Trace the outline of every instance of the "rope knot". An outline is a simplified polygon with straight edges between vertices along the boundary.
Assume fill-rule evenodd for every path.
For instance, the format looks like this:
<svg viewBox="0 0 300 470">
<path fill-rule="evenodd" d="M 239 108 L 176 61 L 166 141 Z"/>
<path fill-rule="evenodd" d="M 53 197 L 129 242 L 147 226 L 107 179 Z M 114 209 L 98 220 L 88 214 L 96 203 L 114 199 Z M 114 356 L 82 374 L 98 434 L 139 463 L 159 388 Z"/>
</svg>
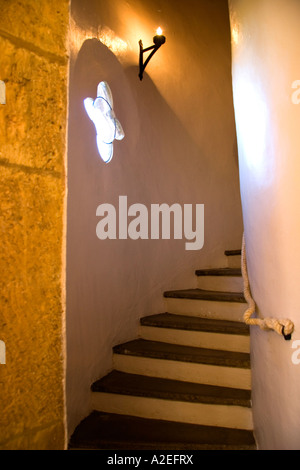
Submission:
<svg viewBox="0 0 300 470">
<path fill-rule="evenodd" d="M 252 318 L 252 314 L 256 311 L 256 305 L 254 300 L 251 295 L 248 275 L 247 270 L 246 256 L 245 249 L 245 238 L 243 233 L 242 250 L 242 258 L 241 263 L 242 273 L 244 284 L 244 297 L 248 304 L 248 308 L 244 314 L 244 320 L 246 324 L 251 325 L 258 325 L 261 329 L 265 330 L 269 330 L 271 329 L 275 331 L 280 335 L 284 335 L 283 336 L 285 340 L 290 340 L 292 333 L 294 330 L 294 325 L 292 321 L 288 319 L 265 318 L 263 319 L 256 318 Z"/>
</svg>

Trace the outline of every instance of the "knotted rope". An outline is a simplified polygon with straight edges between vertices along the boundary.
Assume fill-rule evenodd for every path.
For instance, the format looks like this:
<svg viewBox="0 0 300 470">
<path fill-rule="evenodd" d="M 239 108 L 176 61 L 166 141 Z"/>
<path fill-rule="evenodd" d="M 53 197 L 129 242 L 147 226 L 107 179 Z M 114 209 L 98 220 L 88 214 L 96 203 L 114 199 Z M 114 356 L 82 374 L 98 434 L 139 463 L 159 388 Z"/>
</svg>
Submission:
<svg viewBox="0 0 300 470">
<path fill-rule="evenodd" d="M 248 304 L 248 307 L 243 316 L 245 323 L 249 325 L 258 325 L 261 329 L 265 330 L 269 330 L 271 329 L 275 331 L 280 335 L 284 336 L 285 340 L 291 340 L 291 335 L 294 329 L 294 325 L 292 321 L 285 319 L 266 318 L 262 319 L 258 318 L 252 318 L 253 313 L 255 312 L 256 306 L 255 302 L 252 297 L 250 290 L 250 287 L 247 269 L 246 255 L 245 242 L 245 238 L 243 234 L 242 246 L 241 267 L 242 271 L 242 275 L 244 283 L 244 297 Z"/>
</svg>

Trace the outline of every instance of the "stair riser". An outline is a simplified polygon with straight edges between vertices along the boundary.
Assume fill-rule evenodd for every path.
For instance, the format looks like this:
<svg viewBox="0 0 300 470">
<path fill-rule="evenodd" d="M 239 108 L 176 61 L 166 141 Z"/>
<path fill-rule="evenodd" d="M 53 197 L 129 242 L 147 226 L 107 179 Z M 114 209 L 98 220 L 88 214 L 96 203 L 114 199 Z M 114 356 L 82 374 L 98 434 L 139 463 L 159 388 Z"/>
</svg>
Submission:
<svg viewBox="0 0 300 470">
<path fill-rule="evenodd" d="M 240 268 L 241 266 L 241 255 L 235 255 L 233 256 L 227 256 L 227 266 L 231 268 Z"/>
<path fill-rule="evenodd" d="M 222 405 L 195 403 L 136 396 L 114 394 L 110 393 L 94 392 L 92 395 L 92 407 L 94 410 L 138 417 L 195 424 L 252 430 L 253 428 L 251 408 L 231 405 Z"/>
<path fill-rule="evenodd" d="M 226 292 L 243 292 L 243 280 L 241 276 L 197 276 L 197 287 L 201 289 L 206 290 Z"/>
<path fill-rule="evenodd" d="M 250 336 L 244 336 L 195 331 L 179 330 L 146 326 L 139 326 L 139 336 L 144 339 L 152 341 L 156 341 L 181 345 L 220 350 L 249 353 L 250 351 Z"/>
<path fill-rule="evenodd" d="M 202 384 L 214 385 L 235 388 L 251 390 L 251 369 L 246 369 L 202 364 L 144 357 L 133 356 L 118 354 L 113 354 L 113 368 L 119 371 L 155 377 L 171 379 Z"/>
<path fill-rule="evenodd" d="M 169 313 L 215 319 L 238 321 L 243 321 L 243 315 L 247 308 L 247 304 L 238 302 L 230 302 L 206 300 L 171 298 L 165 298 L 165 310 Z"/>
</svg>

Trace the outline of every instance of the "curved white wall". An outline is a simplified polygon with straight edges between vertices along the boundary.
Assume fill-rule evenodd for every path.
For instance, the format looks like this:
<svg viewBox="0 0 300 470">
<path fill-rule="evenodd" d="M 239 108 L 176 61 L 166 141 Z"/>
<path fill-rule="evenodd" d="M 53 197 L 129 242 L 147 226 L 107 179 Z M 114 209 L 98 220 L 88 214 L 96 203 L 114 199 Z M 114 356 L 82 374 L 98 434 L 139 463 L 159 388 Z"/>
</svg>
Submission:
<svg viewBox="0 0 300 470">
<path fill-rule="evenodd" d="M 292 341 L 287 341 L 273 332 L 263 332 L 257 327 L 252 327 L 251 336 L 253 377 L 253 410 L 256 435 L 260 449 L 300 449 L 300 366 L 292 363 L 292 342 L 300 339 L 300 291 L 299 286 L 300 276 L 300 106 L 292 102 L 292 83 L 300 77 L 299 47 L 300 5 L 299 0 L 229 0 L 233 58 L 233 89 L 239 156 L 240 180 L 250 282 L 253 296 L 257 303 L 259 313 L 265 317 L 269 316 L 289 318 L 296 323 Z"/>
<path fill-rule="evenodd" d="M 112 367 L 112 345 L 135 338 L 139 318 L 163 310 L 163 290 L 196 286 L 194 271 L 198 267 L 224 263 L 224 250 L 241 247 L 242 226 L 231 77 L 230 29 L 227 0 L 193 0 L 142 0 L 71 0 L 71 55 L 69 112 L 67 260 L 67 393 L 69 432 L 89 411 L 90 384 Z M 205 204 L 205 238 L 203 250 L 186 252 L 184 240 L 99 240 L 96 236 L 96 207 L 102 203 L 118 204 L 119 195 L 128 196 L 128 204 L 140 203 L 149 207 L 153 203 Z M 116 114 L 125 131 L 125 139 L 114 144 L 114 157 L 107 166 L 100 160 L 97 152 L 94 126 L 83 109 L 83 98 L 95 96 L 98 83 L 103 80 L 108 81 L 113 94 Z M 138 41 L 142 39 L 145 47 L 152 45 L 152 38 L 158 25 L 163 26 L 167 40 L 148 65 L 142 83 L 138 77 Z"/>
</svg>

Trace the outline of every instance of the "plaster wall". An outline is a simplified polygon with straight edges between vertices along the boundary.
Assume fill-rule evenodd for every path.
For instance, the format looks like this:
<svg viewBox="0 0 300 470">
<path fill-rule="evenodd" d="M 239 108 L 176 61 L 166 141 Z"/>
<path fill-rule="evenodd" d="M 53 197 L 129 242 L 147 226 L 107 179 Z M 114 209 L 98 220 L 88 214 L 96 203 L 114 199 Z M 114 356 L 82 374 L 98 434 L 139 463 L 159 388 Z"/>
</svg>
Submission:
<svg viewBox="0 0 300 470">
<path fill-rule="evenodd" d="M 68 179 L 67 277 L 67 394 L 69 433 L 90 410 L 90 384 L 112 368 L 112 346 L 136 338 L 139 317 L 164 311 L 162 292 L 167 289 L 196 287 L 195 268 L 224 265 L 224 250 L 241 247 L 242 227 L 235 128 L 232 97 L 230 33 L 227 1 L 218 0 L 154 1 L 122 0 L 72 0 L 71 7 Z M 141 203 L 149 209 L 151 204 L 205 204 L 205 246 L 199 251 L 185 251 L 185 240 L 99 240 L 96 235 L 96 210 L 99 204 L 109 203 L 118 208 L 118 197 L 128 196 L 128 204 Z M 113 92 L 115 112 L 124 129 L 125 139 L 114 144 L 114 157 L 109 164 L 103 163 L 97 152 L 94 126 L 85 113 L 82 101 L 87 97 L 95 98 L 98 82 L 105 80 Z M 138 77 L 139 39 L 143 41 L 144 47 L 150 46 L 158 25 L 163 28 L 166 41 L 147 66 L 142 82 Z"/>
<path fill-rule="evenodd" d="M 300 261 L 299 236 L 300 232 L 299 151 L 300 106 L 292 84 L 300 78 L 298 47 L 300 16 L 300 3 L 295 0 L 229 0 L 233 58 L 233 88 L 239 157 L 240 181 L 249 275 L 252 294 L 257 304 L 257 314 L 264 317 L 289 318 L 295 323 L 295 330 L 291 341 L 286 341 L 274 332 L 264 332 L 254 326 L 251 331 L 251 358 L 253 373 L 253 411 L 256 437 L 260 449 L 300 449 L 299 399 L 300 387 L 299 365 L 293 363 L 292 356 L 296 351 L 292 346 L 299 338 L 299 305 L 300 299 L 298 266 Z"/>
</svg>

